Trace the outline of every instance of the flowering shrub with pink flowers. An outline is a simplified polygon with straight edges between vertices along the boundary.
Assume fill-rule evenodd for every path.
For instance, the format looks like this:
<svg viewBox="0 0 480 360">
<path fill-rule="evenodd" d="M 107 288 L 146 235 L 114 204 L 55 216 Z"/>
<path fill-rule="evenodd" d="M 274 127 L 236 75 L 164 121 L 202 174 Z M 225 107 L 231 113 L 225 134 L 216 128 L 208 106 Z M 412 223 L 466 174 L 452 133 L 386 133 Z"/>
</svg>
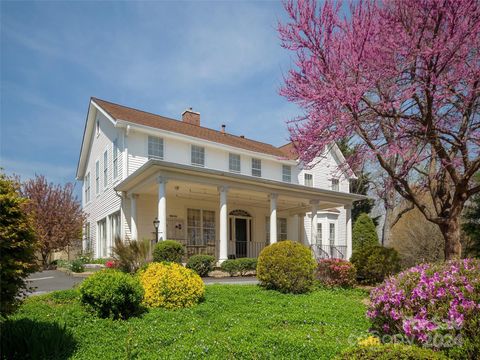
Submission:
<svg viewBox="0 0 480 360">
<path fill-rule="evenodd" d="M 385 338 L 385 335 L 426 347 L 449 349 L 448 353 L 454 357 L 474 359 L 480 357 L 480 261 L 473 259 L 466 259 L 446 262 L 442 264 L 422 264 L 407 270 L 387 280 L 371 292 L 371 302 L 367 315 L 373 323 L 373 330 Z"/>
<path fill-rule="evenodd" d="M 352 263 L 348 261 L 340 259 L 322 259 L 318 261 L 317 274 L 317 278 L 323 285 L 330 286 L 349 287 L 353 287 L 356 283 L 356 270 Z"/>
</svg>

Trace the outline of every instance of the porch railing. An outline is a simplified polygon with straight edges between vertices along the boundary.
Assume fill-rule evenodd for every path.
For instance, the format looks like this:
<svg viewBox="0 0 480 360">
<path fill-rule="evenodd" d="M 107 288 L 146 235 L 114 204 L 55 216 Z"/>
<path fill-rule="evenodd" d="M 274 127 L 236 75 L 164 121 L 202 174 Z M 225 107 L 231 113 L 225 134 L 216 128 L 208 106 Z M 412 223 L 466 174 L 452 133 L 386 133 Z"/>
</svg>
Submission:
<svg viewBox="0 0 480 360">
<path fill-rule="evenodd" d="M 343 245 L 331 245 L 313 244 L 311 246 L 313 253 L 314 251 L 315 258 L 320 259 L 335 258 L 342 259 L 346 259 L 347 246 Z"/>
<path fill-rule="evenodd" d="M 229 246 L 229 258 L 243 258 L 245 257 L 254 258 L 258 257 L 261 251 L 267 246 L 266 242 L 255 242 L 235 242 L 233 246 Z"/>
</svg>

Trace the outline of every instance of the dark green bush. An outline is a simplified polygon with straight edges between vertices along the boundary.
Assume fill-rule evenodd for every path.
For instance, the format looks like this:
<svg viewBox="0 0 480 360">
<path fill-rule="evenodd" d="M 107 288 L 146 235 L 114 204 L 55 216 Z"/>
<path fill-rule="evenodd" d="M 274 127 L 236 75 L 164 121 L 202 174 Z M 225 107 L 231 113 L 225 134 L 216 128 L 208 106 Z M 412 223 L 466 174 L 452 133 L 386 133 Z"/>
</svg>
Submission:
<svg viewBox="0 0 480 360">
<path fill-rule="evenodd" d="M 153 253 L 153 262 L 172 262 L 181 263 L 185 252 L 183 245 L 176 241 L 172 240 L 165 240 L 159 242 L 155 247 Z"/>
<path fill-rule="evenodd" d="M 442 352 L 436 352 L 432 350 L 418 347 L 400 344 L 388 344 L 384 345 L 360 347 L 347 350 L 335 358 L 337 360 L 447 360 L 447 358 Z"/>
<path fill-rule="evenodd" d="M 110 317 L 116 319 L 120 318 L 125 319 L 140 312 L 140 306 L 144 292 L 137 277 L 114 270 L 105 270 L 96 273 L 84 280 L 80 286 L 81 302 L 89 308 L 100 317 L 105 318 Z"/>
<path fill-rule="evenodd" d="M 70 330 L 64 325 L 62 326 L 56 323 L 44 322 L 23 318 L 25 319 L 9 319 L 1 323 L 1 359 L 67 359 L 72 355 L 76 347 L 76 342 Z"/>
<path fill-rule="evenodd" d="M 243 276 L 247 275 L 248 272 L 256 271 L 257 263 L 257 258 L 239 258 L 237 259 L 231 259 L 225 260 L 221 265 L 221 269 L 226 272 L 227 272 L 232 276 L 238 275 Z"/>
<path fill-rule="evenodd" d="M 236 261 L 236 259 L 230 259 L 223 261 L 221 264 L 221 269 L 224 271 L 229 273 L 231 275 L 229 276 L 234 276 L 237 274 L 238 270 L 238 264 Z"/>
<path fill-rule="evenodd" d="M 235 260 L 237 263 L 238 271 L 242 277 L 248 274 L 249 272 L 256 271 L 257 264 L 258 262 L 256 258 L 240 258 Z"/>
<path fill-rule="evenodd" d="M 380 283 L 387 277 L 400 271 L 400 258 L 396 249 L 384 247 L 380 245 L 373 245 L 360 248 L 354 251 L 350 260 L 357 270 L 357 279 L 361 284 L 373 285 Z"/>
<path fill-rule="evenodd" d="M 352 247 L 353 251 L 354 251 L 363 247 L 373 245 L 378 245 L 379 243 L 375 225 L 372 219 L 367 215 L 369 214 L 361 213 L 357 219 L 354 224 L 352 232 Z"/>
<path fill-rule="evenodd" d="M 215 257 L 210 255 L 194 255 L 189 258 L 187 262 L 186 267 L 195 271 L 200 277 L 208 276 L 208 273 L 213 270 L 214 265 L 215 261 Z"/>
<path fill-rule="evenodd" d="M 79 259 L 75 260 L 70 263 L 70 269 L 72 272 L 81 273 L 85 271 L 85 266 L 83 262 Z"/>
<path fill-rule="evenodd" d="M 304 293 L 310 291 L 313 287 L 315 276 L 316 263 L 309 248 L 297 242 L 287 240 L 272 244 L 263 249 L 258 259 L 257 272 L 257 276 L 262 286 L 268 289 L 274 289 L 286 293 Z"/>
</svg>

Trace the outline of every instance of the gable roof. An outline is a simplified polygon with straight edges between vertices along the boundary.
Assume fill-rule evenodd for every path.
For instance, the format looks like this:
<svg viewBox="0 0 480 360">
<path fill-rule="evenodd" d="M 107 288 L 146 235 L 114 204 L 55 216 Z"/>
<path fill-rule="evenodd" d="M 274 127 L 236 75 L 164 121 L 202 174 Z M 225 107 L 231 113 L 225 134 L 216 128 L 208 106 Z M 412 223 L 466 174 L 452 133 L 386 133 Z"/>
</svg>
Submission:
<svg viewBox="0 0 480 360">
<path fill-rule="evenodd" d="M 204 127 L 154 114 L 92 97 L 92 101 L 102 108 L 105 111 L 115 120 L 120 120 L 154 128 L 165 130 L 214 142 L 252 151 L 280 157 L 285 158 L 286 154 L 283 150 L 272 145 L 265 143 Z"/>
</svg>

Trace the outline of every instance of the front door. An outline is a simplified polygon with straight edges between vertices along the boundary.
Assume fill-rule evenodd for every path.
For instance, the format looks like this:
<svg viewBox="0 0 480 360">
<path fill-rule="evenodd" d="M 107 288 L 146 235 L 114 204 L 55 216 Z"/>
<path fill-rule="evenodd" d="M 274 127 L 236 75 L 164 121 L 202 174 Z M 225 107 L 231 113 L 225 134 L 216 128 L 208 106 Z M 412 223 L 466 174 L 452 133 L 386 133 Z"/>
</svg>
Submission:
<svg viewBox="0 0 480 360">
<path fill-rule="evenodd" d="M 241 218 L 235 218 L 235 240 L 236 252 L 235 254 L 237 258 L 247 257 L 247 219 Z"/>
</svg>

